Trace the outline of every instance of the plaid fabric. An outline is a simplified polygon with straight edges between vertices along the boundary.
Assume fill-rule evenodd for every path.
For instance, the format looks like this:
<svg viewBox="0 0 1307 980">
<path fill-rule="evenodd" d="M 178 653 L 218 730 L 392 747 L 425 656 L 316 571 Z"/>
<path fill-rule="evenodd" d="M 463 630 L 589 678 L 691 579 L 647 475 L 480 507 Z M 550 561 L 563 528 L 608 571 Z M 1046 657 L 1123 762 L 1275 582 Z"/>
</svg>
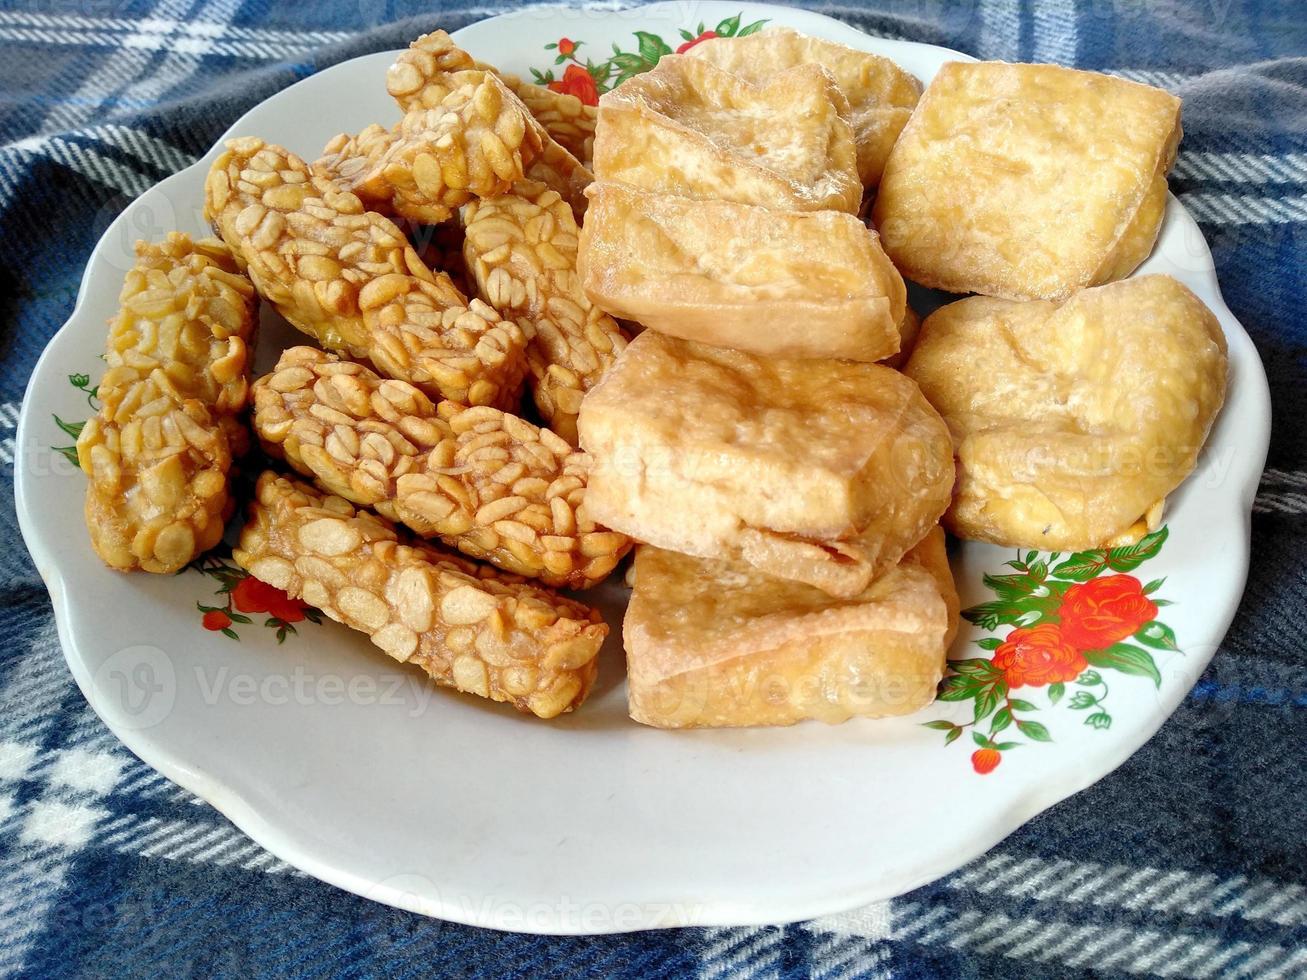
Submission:
<svg viewBox="0 0 1307 980">
<path fill-rule="evenodd" d="M 815 922 L 759 929 L 684 930 L 587 939 L 503 935 L 424 919 L 362 900 L 296 873 L 253 844 L 209 807 L 151 772 L 116 742 L 87 706 L 61 660 L 46 593 L 19 540 L 10 493 L 17 408 L 35 359 L 72 307 L 85 260 L 104 227 L 129 199 L 199 156 L 239 112 L 318 68 L 367 51 L 395 47 L 436 24 L 452 29 L 502 9 L 453 0 L 434 11 L 411 0 L 328 0 L 306 5 L 254 0 L 44 1 L 0 11 L 0 306 L 0 471 L 5 484 L 0 518 L 0 973 L 84 976 L 418 975 L 791 976 L 1307 976 L 1307 779 L 1302 758 L 1307 742 L 1307 520 L 1307 325 L 1307 22 L 1300 0 L 1042 0 L 1023 5 L 1011 0 L 885 2 L 884 9 L 819 5 L 870 33 L 933 42 L 990 58 L 1059 62 L 1100 69 L 1172 89 L 1184 97 L 1186 137 L 1171 185 L 1204 227 L 1228 302 L 1255 339 L 1270 375 L 1277 425 L 1253 520 L 1254 560 L 1246 597 L 1227 641 L 1185 703 L 1152 741 L 1115 774 L 1035 820 L 967 869 L 900 899 Z"/>
</svg>

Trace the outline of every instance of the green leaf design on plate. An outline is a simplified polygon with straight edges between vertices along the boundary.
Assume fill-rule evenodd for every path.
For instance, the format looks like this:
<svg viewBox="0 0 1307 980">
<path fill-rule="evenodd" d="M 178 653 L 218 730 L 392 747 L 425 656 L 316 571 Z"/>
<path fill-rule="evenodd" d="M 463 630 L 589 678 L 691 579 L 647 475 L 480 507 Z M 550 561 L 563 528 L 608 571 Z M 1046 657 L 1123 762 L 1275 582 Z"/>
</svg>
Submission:
<svg viewBox="0 0 1307 980">
<path fill-rule="evenodd" d="M 938 695 L 938 700 L 949 701 L 961 701 L 970 700 L 978 695 L 983 687 L 983 683 L 971 677 L 960 675 L 955 675 L 944 678 L 941 683 Z"/>
<path fill-rule="evenodd" d="M 1034 741 L 1047 742 L 1051 742 L 1052 738 L 1045 726 L 1039 722 L 1023 720 L 1016 720 L 1016 725 L 1019 731 L 1026 736 Z"/>
<path fill-rule="evenodd" d="M 1077 552 L 1072 554 L 1064 561 L 1054 567 L 1053 574 L 1068 579 L 1079 582 L 1083 582 L 1095 577 L 1107 566 L 1107 553 L 1101 549 L 1095 551 Z"/>
<path fill-rule="evenodd" d="M 672 53 L 672 49 L 657 35 L 644 31 L 633 32 L 638 40 L 639 55 L 651 69 L 663 55 Z"/>
<path fill-rule="evenodd" d="M 1161 677 L 1151 654 L 1145 650 L 1122 643 L 1118 643 L 1104 650 L 1096 651 L 1085 651 L 1083 655 L 1087 662 L 1098 668 L 1114 669 L 1123 673 L 1150 678 L 1160 689 Z"/>
<path fill-rule="evenodd" d="M 1156 556 L 1169 533 L 1168 527 L 1164 526 L 1145 536 L 1134 544 L 1110 549 L 1107 554 L 1109 567 L 1118 572 L 1126 572 L 1134 570 L 1144 561 Z"/>
<path fill-rule="evenodd" d="M 1154 620 L 1144 626 L 1134 634 L 1134 639 L 1146 645 L 1156 649 L 1169 650 L 1179 650 L 1173 630 L 1164 623 Z"/>
<path fill-rule="evenodd" d="M 86 423 L 85 421 L 73 422 L 68 422 L 62 419 L 57 415 L 53 415 L 54 422 L 61 431 L 75 439 L 79 437 Z"/>
<path fill-rule="evenodd" d="M 978 677 L 983 680 L 1002 676 L 1003 671 L 987 659 L 974 658 L 964 660 L 948 661 L 948 667 L 956 673 Z"/>
</svg>

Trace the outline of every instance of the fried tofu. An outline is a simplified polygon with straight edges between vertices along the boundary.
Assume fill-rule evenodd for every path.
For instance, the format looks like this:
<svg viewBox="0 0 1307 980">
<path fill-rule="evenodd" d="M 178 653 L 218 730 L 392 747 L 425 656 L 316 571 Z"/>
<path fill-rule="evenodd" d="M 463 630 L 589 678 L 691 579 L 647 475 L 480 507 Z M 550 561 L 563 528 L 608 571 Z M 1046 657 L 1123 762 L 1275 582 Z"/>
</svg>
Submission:
<svg viewBox="0 0 1307 980">
<path fill-rule="evenodd" d="M 886 58 L 820 38 L 807 36 L 788 28 L 774 27 L 743 37 L 709 39 L 692 47 L 689 56 L 706 60 L 749 81 L 761 83 L 790 67 L 807 64 L 818 64 L 829 72 L 849 104 L 860 179 L 867 186 L 878 182 L 888 156 L 923 91 L 917 79 Z"/>
<path fill-rule="evenodd" d="M 1049 65 L 953 62 L 945 64 L 927 90 L 886 163 L 873 215 L 888 254 L 906 277 L 927 286 L 958 293 L 972 292 L 1011 299 L 1064 299 L 1078 289 L 1124 278 L 1146 258 L 1155 243 L 1166 205 L 1167 179 L 1181 133 L 1179 99 L 1159 89 L 1102 74 Z"/>
<path fill-rule="evenodd" d="M 601 98 L 593 152 L 595 178 L 623 183 L 639 189 L 703 200 L 723 200 L 783 209 L 857 211 L 862 192 L 846 100 L 828 73 L 816 65 L 806 65 L 771 76 L 764 85 L 754 85 L 704 60 L 672 55 L 662 58 L 655 69 L 632 78 Z"/>
<path fill-rule="evenodd" d="M 769 355 L 874 361 L 897 353 L 906 298 L 904 282 L 882 251 L 878 237 L 853 215 L 832 211 L 811 212 L 781 211 L 723 201 L 704 201 L 644 192 L 610 182 L 597 182 L 586 191 L 591 203 L 581 234 L 578 270 L 586 293 L 599 308 L 672 336 Z"/>
<path fill-rule="evenodd" d="M 810 586 L 769 577 L 748 564 L 684 556 L 645 545 L 638 549 L 634 569 L 634 589 L 622 628 L 628 663 L 629 712 L 634 721 L 665 728 L 784 725 L 810 718 L 834 724 L 855 716 L 878 717 L 910 713 L 932 702 L 958 622 L 958 600 L 945 553 L 943 533 L 937 526 L 898 563 L 855 596 L 840 600 Z"/>
<path fill-rule="evenodd" d="M 1154 526 L 1163 500 L 1191 472 L 1226 393 L 1227 347 L 1217 318 L 1190 290 L 1169 276 L 1150 275 L 1085 290 L 1063 303 L 971 297 L 941 308 L 927 318 L 904 372 L 917 382 L 952 430 L 958 462 L 958 491 L 944 523 L 959 536 L 1010 546 L 1080 551 L 1125 542 L 1148 513 Z"/>
<path fill-rule="evenodd" d="M 583 507 L 589 518 L 644 542 L 690 555 L 746 562 L 775 577 L 805 582 L 838 597 L 857 596 L 877 573 L 893 565 L 935 525 L 948 504 L 953 480 L 952 449 L 947 428 L 911 380 L 880 365 L 829 360 L 770 359 L 684 341 L 647 331 L 634 340 L 607 375 L 583 400 L 579 421 L 580 444 L 594 459 Z"/>
</svg>

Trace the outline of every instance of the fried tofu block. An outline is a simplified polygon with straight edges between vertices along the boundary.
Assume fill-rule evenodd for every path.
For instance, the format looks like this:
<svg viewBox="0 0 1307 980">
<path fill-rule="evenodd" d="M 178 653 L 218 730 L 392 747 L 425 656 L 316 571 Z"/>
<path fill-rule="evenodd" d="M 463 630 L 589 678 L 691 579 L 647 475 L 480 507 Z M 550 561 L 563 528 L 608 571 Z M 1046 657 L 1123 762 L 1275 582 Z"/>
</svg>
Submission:
<svg viewBox="0 0 1307 980">
<path fill-rule="evenodd" d="M 960 293 L 972 292 L 1012 299 L 1064 299 L 1076 290 L 1126 277 L 1147 257 L 1156 239 L 1166 205 L 1167 178 L 1181 134 L 1179 99 L 1161 90 L 1106 75 L 1049 65 L 953 62 L 945 64 L 929 87 L 886 164 L 873 214 L 888 253 L 905 276 L 927 286 Z"/>
<path fill-rule="evenodd" d="M 515 706 L 518 710 L 548 719 L 580 706 L 597 676 L 597 656 L 608 630 L 597 610 L 424 545 L 411 545 L 400 539 L 391 523 L 337 498 L 267 470 L 259 477 L 254 501 L 233 558 L 251 575 L 317 607 L 333 619 L 368 635 L 373 643 L 399 662 L 417 664 L 438 684 Z"/>
<path fill-rule="evenodd" d="M 922 88 L 917 79 L 886 58 L 823 39 L 807 36 L 786 27 L 773 27 L 745 37 L 711 39 L 697 44 L 688 52 L 691 57 L 706 60 L 757 85 L 765 82 L 777 73 L 798 65 L 813 63 L 826 68 L 847 100 L 856 148 L 859 176 L 865 186 L 877 183 L 889 153 L 920 98 Z"/>
<path fill-rule="evenodd" d="M 634 588 L 622 628 L 628 663 L 629 715 L 638 722 L 664 728 L 787 725 L 809 718 L 835 724 L 851 718 L 909 714 L 932 702 L 958 622 L 958 599 L 947 560 L 942 529 L 937 526 L 901 560 L 854 597 L 835 599 L 816 588 L 767 576 L 745 563 L 688 557 L 645 545 L 636 550 Z"/>
<path fill-rule="evenodd" d="M 703 200 L 724 200 L 783 209 L 857 211 L 862 190 L 857 174 L 856 155 L 846 100 L 825 70 L 809 64 L 775 75 L 764 85 L 754 85 L 703 60 L 669 54 L 654 69 L 630 79 L 601 97 L 594 146 L 594 173 L 599 180 L 620 182 L 641 189 Z"/>
<path fill-rule="evenodd" d="M 587 191 L 591 204 L 582 230 L 578 269 L 586 294 L 605 311 L 677 337 L 769 355 L 875 361 L 898 352 L 906 294 L 904 283 L 882 250 L 878 238 L 853 215 L 832 211 L 784 212 L 722 201 L 701 201 L 644 192 L 600 180 Z"/>
<path fill-rule="evenodd" d="M 945 522 L 957 535 L 1010 546 L 1080 551 L 1125 542 L 1144 514 L 1160 512 L 1160 502 L 1189 475 L 1225 396 L 1227 372 L 1226 344 L 1217 318 L 1186 287 L 1168 276 L 1150 275 L 1085 290 L 1063 303 L 970 297 L 941 308 L 927 318 L 905 370 L 950 425 L 958 461 L 958 492 Z"/>
<path fill-rule="evenodd" d="M 894 564 L 934 526 L 947 506 L 954 476 L 948 429 L 912 382 L 896 371 L 878 365 L 830 360 L 767 359 L 734 350 L 695 344 L 647 331 L 631 342 L 623 356 L 583 401 L 579 422 L 580 444 L 594 459 L 585 505 L 590 518 L 641 541 L 684 554 L 750 563 L 771 576 L 805 582 L 838 597 L 857 596 L 877 573 Z"/>
<path fill-rule="evenodd" d="M 899 331 L 900 335 L 900 348 L 897 353 L 884 359 L 880 362 L 890 367 L 901 370 L 903 365 L 908 360 L 921 327 L 921 317 L 909 306 L 905 306 L 904 315 L 900 323 Z"/>
</svg>

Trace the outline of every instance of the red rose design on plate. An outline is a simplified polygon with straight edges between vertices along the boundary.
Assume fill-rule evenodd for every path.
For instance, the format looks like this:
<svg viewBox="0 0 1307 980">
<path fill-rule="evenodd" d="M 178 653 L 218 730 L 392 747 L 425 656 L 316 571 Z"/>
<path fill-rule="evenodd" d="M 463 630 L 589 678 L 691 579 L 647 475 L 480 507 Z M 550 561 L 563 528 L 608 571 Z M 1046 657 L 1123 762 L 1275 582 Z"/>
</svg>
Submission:
<svg viewBox="0 0 1307 980">
<path fill-rule="evenodd" d="M 1061 622 L 1061 633 L 1066 642 L 1082 650 L 1096 650 L 1105 649 L 1131 636 L 1158 615 L 1158 607 L 1144 592 L 1140 581 L 1129 574 L 1116 574 L 1079 583 L 1067 589 L 1058 612 Z"/>
<path fill-rule="evenodd" d="M 583 103 L 588 105 L 597 106 L 599 99 L 598 89 L 594 79 L 586 68 L 573 64 L 568 66 L 564 72 L 562 79 L 548 82 L 548 88 L 553 91 L 575 96 Z"/>
<path fill-rule="evenodd" d="M 576 51 L 577 43 L 566 37 L 559 39 L 556 46 L 560 55 L 569 56 Z"/>
<path fill-rule="evenodd" d="M 205 629 L 211 631 L 221 631 L 231 626 L 233 621 L 228 614 L 220 610 L 215 609 L 204 613 L 202 619 L 202 624 Z"/>
<path fill-rule="evenodd" d="M 243 579 L 233 588 L 231 594 L 234 607 L 239 611 L 245 613 L 267 613 L 273 617 L 287 623 L 299 622 L 305 618 L 304 610 L 306 606 L 302 601 L 288 597 L 286 593 L 251 576 Z"/>
<path fill-rule="evenodd" d="M 1051 622 L 1015 629 L 994 652 L 993 665 L 1003 670 L 1009 687 L 1014 688 L 1028 685 L 1036 687 L 1073 680 L 1089 667 L 1080 651 L 1066 640 L 1060 626 Z"/>
<path fill-rule="evenodd" d="M 1164 682 L 1157 660 L 1160 652 L 1180 650 L 1173 629 L 1157 617 L 1170 602 L 1157 594 L 1167 578 L 1153 577 L 1144 585 L 1130 573 L 1159 554 L 1170 533 L 1165 524 L 1131 545 L 1063 553 L 1020 550 L 1005 564 L 1006 571 L 984 573 L 983 582 L 995 597 L 961 610 L 961 616 L 986 634 L 973 641 L 986 654 L 951 658 L 937 694 L 940 703 L 967 702 L 974 709 L 961 716 L 937 717 L 922 723 L 927 728 L 943 732 L 945 746 L 958 741 L 969 731 L 976 748 L 970 754 L 971 767 L 981 776 L 993 771 L 1011 749 L 1054 741 L 1052 720 L 1069 715 L 1096 732 L 1112 731 L 1114 705 L 1107 704 L 1118 676 L 1148 679 L 1159 690 Z M 1038 689 L 1038 696 L 1015 692 L 1022 687 Z"/>
<path fill-rule="evenodd" d="M 679 45 L 676 49 L 676 54 L 682 54 L 706 40 L 712 39 L 720 36 L 713 30 L 706 30 L 696 37 Z"/>
</svg>

